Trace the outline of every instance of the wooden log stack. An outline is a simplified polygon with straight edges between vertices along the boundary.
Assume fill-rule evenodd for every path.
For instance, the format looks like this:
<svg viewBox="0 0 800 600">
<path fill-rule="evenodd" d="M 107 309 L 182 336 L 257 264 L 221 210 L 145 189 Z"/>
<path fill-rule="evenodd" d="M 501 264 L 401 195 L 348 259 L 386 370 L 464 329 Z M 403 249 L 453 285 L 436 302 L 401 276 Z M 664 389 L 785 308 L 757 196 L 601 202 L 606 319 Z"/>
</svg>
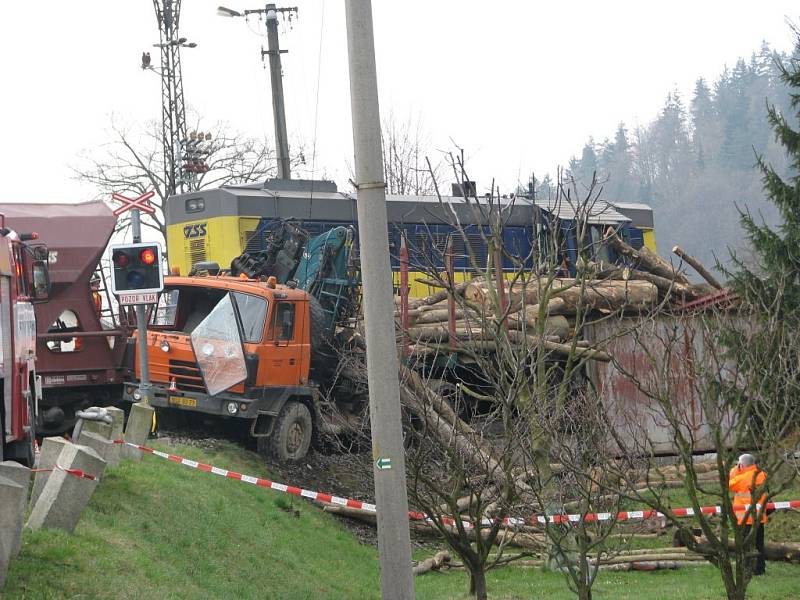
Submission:
<svg viewBox="0 0 800 600">
<path fill-rule="evenodd" d="M 437 290 L 423 298 L 408 299 L 406 328 L 403 332 L 403 307 L 400 297 L 396 298 L 396 318 L 398 325 L 398 342 L 405 345 L 405 355 L 425 359 L 455 353 L 465 356 L 498 352 L 501 344 L 511 343 L 513 347 L 545 351 L 554 361 L 569 355 L 589 360 L 610 360 L 609 355 L 579 337 L 584 325 L 611 315 L 638 314 L 677 306 L 709 295 L 722 286 L 698 261 L 676 246 L 673 250 L 680 259 L 677 264 L 690 264 L 708 283 L 694 284 L 673 264 L 646 248 L 635 249 L 622 240 L 612 228 L 606 232 L 606 243 L 629 264 L 624 266 L 590 263 L 580 264 L 581 278 L 568 278 L 530 273 L 502 283 L 502 294 L 494 277 L 480 277 L 457 283 L 448 290 L 441 279 L 423 280 Z"/>
</svg>

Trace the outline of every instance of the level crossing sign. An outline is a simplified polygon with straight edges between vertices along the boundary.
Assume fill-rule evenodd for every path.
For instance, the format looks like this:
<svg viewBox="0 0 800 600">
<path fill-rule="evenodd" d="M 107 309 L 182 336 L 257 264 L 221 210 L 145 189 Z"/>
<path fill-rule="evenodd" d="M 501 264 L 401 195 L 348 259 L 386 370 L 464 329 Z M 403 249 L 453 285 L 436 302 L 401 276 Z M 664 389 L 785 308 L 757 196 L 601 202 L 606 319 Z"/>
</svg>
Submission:
<svg viewBox="0 0 800 600">
<path fill-rule="evenodd" d="M 149 214 L 154 214 L 156 209 L 148 203 L 148 200 L 154 196 L 155 192 L 152 190 L 135 198 L 129 198 L 117 193 L 112 194 L 113 199 L 123 203 L 120 207 L 114 210 L 113 213 L 116 217 L 129 210 L 136 209 Z"/>
</svg>

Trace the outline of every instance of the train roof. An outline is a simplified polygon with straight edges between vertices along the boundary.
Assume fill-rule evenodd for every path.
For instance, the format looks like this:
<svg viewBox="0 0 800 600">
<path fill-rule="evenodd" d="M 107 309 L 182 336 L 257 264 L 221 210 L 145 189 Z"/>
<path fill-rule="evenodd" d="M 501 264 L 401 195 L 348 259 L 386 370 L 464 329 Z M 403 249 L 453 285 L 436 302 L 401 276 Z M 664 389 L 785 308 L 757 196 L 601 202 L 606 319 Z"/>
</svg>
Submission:
<svg viewBox="0 0 800 600">
<path fill-rule="evenodd" d="M 167 223 L 172 224 L 196 221 L 222 216 L 259 217 L 321 221 L 326 222 L 352 222 L 357 220 L 356 193 L 339 192 L 332 182 L 316 182 L 297 180 L 287 182 L 271 180 L 263 184 L 227 185 L 219 188 L 175 195 L 168 200 L 166 210 Z M 454 216 L 462 223 L 484 222 L 488 207 L 481 201 L 479 206 L 474 199 L 454 196 L 412 195 L 386 194 L 388 220 L 393 223 L 451 224 Z M 493 202 L 503 210 L 504 222 L 508 225 L 524 226 L 533 223 L 537 209 L 566 220 L 575 220 L 576 206 L 566 201 L 557 204 L 547 200 L 532 201 L 524 196 L 497 198 Z M 592 204 L 587 221 L 594 224 L 618 224 L 631 222 L 631 218 L 607 202 L 599 200 Z"/>
<path fill-rule="evenodd" d="M 633 225 L 636 227 L 654 228 L 654 224 L 653 209 L 648 205 L 643 203 L 623 202 L 612 201 L 609 203 L 615 207 L 618 211 L 630 219 Z"/>
</svg>

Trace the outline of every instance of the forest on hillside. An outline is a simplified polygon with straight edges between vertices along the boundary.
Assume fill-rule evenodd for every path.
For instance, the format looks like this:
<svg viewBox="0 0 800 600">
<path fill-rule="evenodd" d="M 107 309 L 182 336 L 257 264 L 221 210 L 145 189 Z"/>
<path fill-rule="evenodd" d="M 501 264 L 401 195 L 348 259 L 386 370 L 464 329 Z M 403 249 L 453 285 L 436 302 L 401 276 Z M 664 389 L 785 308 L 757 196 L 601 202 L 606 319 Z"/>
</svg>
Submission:
<svg viewBox="0 0 800 600">
<path fill-rule="evenodd" d="M 759 154 L 780 173 L 785 173 L 789 165 L 785 152 L 776 142 L 767 119 L 767 103 L 774 106 L 792 122 L 789 91 L 780 80 L 777 61 L 800 60 L 800 46 L 791 54 L 776 52 L 765 42 L 749 59 L 740 58 L 732 69 L 726 67 L 713 83 L 699 78 L 688 101 L 677 91 L 668 92 L 663 108 L 651 122 L 630 129 L 621 121 L 613 137 L 599 142 L 590 137 L 579 156 L 570 161 L 569 170 L 581 187 L 589 186 L 594 172 L 603 186 L 601 198 L 613 202 L 645 202 L 654 208 L 658 249 L 662 256 L 671 256 L 671 247 L 677 243 L 709 266 L 715 265 L 715 257 L 725 264 L 729 258 L 729 247 L 746 258 L 748 253 L 739 222 L 739 210 L 747 210 L 774 225 L 779 220 L 774 206 L 764 198 L 760 172 L 754 167 Z M 548 176 L 534 182 L 538 195 L 547 194 L 552 179 Z"/>
</svg>

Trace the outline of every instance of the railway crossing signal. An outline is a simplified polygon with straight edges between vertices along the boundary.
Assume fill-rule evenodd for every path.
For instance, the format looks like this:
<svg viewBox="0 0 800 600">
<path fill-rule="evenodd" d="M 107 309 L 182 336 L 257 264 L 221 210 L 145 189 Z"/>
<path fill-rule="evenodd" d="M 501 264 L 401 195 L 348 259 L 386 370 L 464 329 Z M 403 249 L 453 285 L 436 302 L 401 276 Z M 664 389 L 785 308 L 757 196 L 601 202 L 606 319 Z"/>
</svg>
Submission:
<svg viewBox="0 0 800 600">
<path fill-rule="evenodd" d="M 150 191 L 135 198 L 129 198 L 117 193 L 112 193 L 112 198 L 122 203 L 123 204 L 112 212 L 116 217 L 129 210 L 137 209 L 150 214 L 155 214 L 155 207 L 149 204 L 148 200 L 153 197 L 155 193 L 154 191 Z"/>
<path fill-rule="evenodd" d="M 156 294 L 163 290 L 163 276 L 161 266 L 161 250 L 158 243 L 138 243 L 137 244 L 115 245 L 111 247 L 112 276 L 111 280 L 113 293 L 119 295 L 137 294 L 141 295 Z M 144 301 L 140 303 L 150 303 Z"/>
<path fill-rule="evenodd" d="M 130 209 L 133 244 L 112 246 L 112 291 L 118 296 L 120 305 L 134 305 L 138 332 L 138 346 L 141 374 L 139 389 L 143 405 L 149 408 L 150 396 L 149 367 L 147 357 L 147 327 L 145 305 L 157 303 L 157 294 L 163 290 L 163 276 L 161 272 L 161 252 L 159 244 L 141 242 L 141 210 L 152 215 L 156 209 L 147 202 L 156 193 L 152 190 L 133 199 L 117 193 L 112 194 L 112 198 L 124 204 L 113 212 L 117 216 Z"/>
</svg>

